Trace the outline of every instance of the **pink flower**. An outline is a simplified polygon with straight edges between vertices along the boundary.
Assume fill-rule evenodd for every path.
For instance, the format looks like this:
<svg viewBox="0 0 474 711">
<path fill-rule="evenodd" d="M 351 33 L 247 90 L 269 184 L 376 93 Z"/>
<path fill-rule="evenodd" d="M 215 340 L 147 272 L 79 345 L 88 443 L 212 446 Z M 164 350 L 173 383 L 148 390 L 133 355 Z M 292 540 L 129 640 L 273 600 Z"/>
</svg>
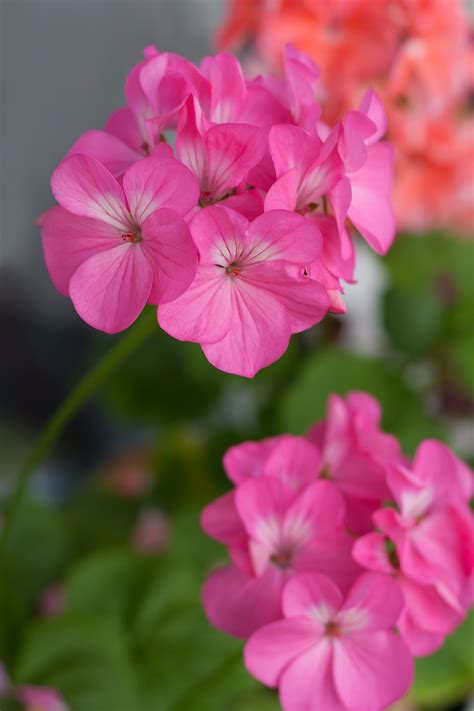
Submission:
<svg viewBox="0 0 474 711">
<path fill-rule="evenodd" d="M 281 616 L 281 596 L 284 583 L 296 572 L 312 570 L 328 574 L 345 587 L 353 580 L 355 568 L 350 559 L 350 542 L 342 532 L 344 509 L 342 498 L 333 485 L 328 482 L 316 481 L 297 491 L 276 477 L 264 476 L 241 483 L 233 499 L 229 497 L 203 514 L 203 524 L 213 535 L 229 545 L 233 564 L 215 571 L 208 579 L 203 589 L 203 600 L 206 613 L 215 626 L 238 637 L 246 637 L 259 627 Z"/>
<path fill-rule="evenodd" d="M 260 162 L 265 150 L 265 141 L 260 129 L 252 125 L 241 123 L 228 123 L 217 125 L 210 125 L 193 98 L 190 98 L 182 112 L 176 140 L 176 149 L 179 159 L 193 171 L 199 183 L 200 195 L 199 204 L 203 207 L 219 202 L 246 214 L 255 212 L 254 202 L 257 201 L 257 214 L 263 211 L 263 203 L 257 191 L 245 189 L 249 172 Z"/>
<path fill-rule="evenodd" d="M 392 542 L 384 533 L 372 532 L 361 537 L 354 543 L 353 554 L 356 561 L 369 570 L 390 575 L 396 579 L 402 590 L 404 598 L 404 605 L 397 623 L 398 630 L 412 653 L 416 656 L 430 655 L 442 645 L 446 636 L 452 632 L 465 618 L 465 610 L 442 584 L 423 584 L 405 573 Z"/>
<path fill-rule="evenodd" d="M 146 554 L 157 554 L 165 550 L 168 545 L 170 537 L 170 527 L 168 518 L 159 510 L 155 508 L 151 508 L 141 513 L 131 536 L 131 541 L 132 547 L 136 550 Z"/>
<path fill-rule="evenodd" d="M 194 281 L 183 295 L 159 309 L 159 323 L 164 330 L 176 338 L 200 343 L 208 360 L 221 370 L 250 377 L 262 368 L 278 359 L 286 350 L 291 334 L 307 329 L 322 319 L 327 312 L 328 302 L 325 290 L 320 284 L 304 275 L 304 266 L 315 260 L 321 248 L 321 236 L 302 217 L 286 211 L 274 211 L 261 216 L 249 224 L 247 220 L 236 212 L 223 207 L 212 206 L 202 211 L 193 218 L 190 228 L 199 252 L 199 264 Z"/>
<path fill-rule="evenodd" d="M 331 580 L 321 575 L 307 574 L 292 578 L 283 590 L 283 619 L 263 627 L 254 633 L 246 645 L 244 654 L 246 667 L 256 678 L 271 687 L 279 686 L 280 698 L 284 711 L 349 711 L 362 708 L 366 711 L 380 711 L 401 697 L 409 688 L 413 678 L 413 660 L 402 639 L 392 629 L 402 609 L 403 599 L 398 584 L 383 575 L 365 574 L 358 578 L 345 598 Z"/>
<path fill-rule="evenodd" d="M 346 498 L 348 515 L 348 527 L 359 533 L 372 529 L 371 514 L 381 505 L 382 501 L 390 499 L 390 492 L 386 480 L 388 467 L 401 461 L 400 445 L 396 439 L 380 430 L 381 408 L 377 401 L 368 394 L 360 392 L 351 392 L 344 399 L 337 395 L 329 396 L 326 420 L 313 426 L 308 435 L 310 439 L 321 451 L 323 474 L 336 484 Z"/>
<path fill-rule="evenodd" d="M 393 466 L 388 473 L 388 482 L 398 507 L 380 509 L 373 514 L 373 522 L 378 531 L 363 536 L 354 544 L 353 555 L 358 562 L 368 568 L 393 575 L 398 579 L 404 593 L 405 605 L 398 623 L 399 630 L 415 655 L 429 654 L 439 647 L 447 634 L 451 633 L 464 617 L 473 597 L 474 563 L 474 526 L 467 502 L 471 491 L 472 479 L 466 466 L 442 443 L 426 440 L 419 446 L 411 468 L 400 465 Z"/>
<path fill-rule="evenodd" d="M 40 615 L 46 617 L 54 617 L 59 615 L 63 612 L 65 605 L 65 592 L 63 584 L 59 583 L 53 583 L 44 589 L 41 594 L 39 600 L 39 606 L 38 604 Z"/>
<path fill-rule="evenodd" d="M 24 705 L 25 711 L 68 711 L 68 708 L 60 695 L 56 690 L 43 687 L 25 685 L 19 688 L 16 695 L 19 701 Z"/>
<path fill-rule="evenodd" d="M 156 160 L 152 158 L 138 162 L 125 172 L 122 187 L 98 160 L 84 155 L 73 155 L 62 162 L 52 176 L 52 190 L 60 205 L 47 211 L 40 218 L 44 253 L 49 272 L 58 290 L 70 297 L 79 314 L 87 323 L 110 334 L 125 329 L 137 318 L 146 303 L 159 304 L 172 300 L 181 294 L 194 278 L 196 264 L 196 251 L 183 217 L 194 207 L 198 197 L 198 187 L 190 171 L 173 159 Z"/>
</svg>

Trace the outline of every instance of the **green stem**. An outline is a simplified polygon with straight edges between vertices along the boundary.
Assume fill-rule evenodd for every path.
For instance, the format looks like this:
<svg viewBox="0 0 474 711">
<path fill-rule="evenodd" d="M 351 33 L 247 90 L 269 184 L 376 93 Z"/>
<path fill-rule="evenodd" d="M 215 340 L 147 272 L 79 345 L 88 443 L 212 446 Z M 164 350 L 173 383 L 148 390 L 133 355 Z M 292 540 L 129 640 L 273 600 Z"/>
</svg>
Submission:
<svg viewBox="0 0 474 711">
<path fill-rule="evenodd" d="M 18 474 L 13 493 L 5 511 L 4 524 L 0 540 L 0 554 L 4 554 L 16 514 L 22 504 L 30 478 L 40 463 L 60 437 L 66 427 L 79 410 L 106 380 L 109 375 L 134 351 L 135 351 L 156 328 L 156 312 L 154 308 L 145 316 L 116 343 L 83 377 L 59 406 L 40 433 Z"/>
</svg>

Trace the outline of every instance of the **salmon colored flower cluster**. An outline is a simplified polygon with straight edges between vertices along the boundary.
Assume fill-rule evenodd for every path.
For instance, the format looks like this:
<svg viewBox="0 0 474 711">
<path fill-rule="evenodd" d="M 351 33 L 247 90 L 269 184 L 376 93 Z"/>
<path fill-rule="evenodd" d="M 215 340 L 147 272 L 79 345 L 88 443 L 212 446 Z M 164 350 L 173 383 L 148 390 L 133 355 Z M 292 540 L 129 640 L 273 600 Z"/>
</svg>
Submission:
<svg viewBox="0 0 474 711">
<path fill-rule="evenodd" d="M 357 104 L 367 87 L 377 88 L 388 114 L 388 134 L 396 149 L 394 204 L 398 224 L 403 230 L 420 231 L 435 227 L 451 228 L 461 233 L 472 233 L 474 222 L 474 117 L 472 109 L 472 93 L 474 85 L 472 31 L 462 0 L 335 0 L 331 3 L 324 0 L 230 0 L 228 17 L 217 38 L 218 46 L 236 48 L 252 37 L 258 57 L 274 68 L 282 65 L 282 48 L 289 41 L 315 60 L 321 72 L 318 91 L 323 107 L 323 116 L 330 123 Z"/>
<path fill-rule="evenodd" d="M 384 255 L 394 239 L 395 227 L 390 201 L 392 181 L 392 149 L 383 139 L 387 121 L 378 95 L 368 89 L 356 109 L 329 123 L 321 122 L 321 108 L 315 97 L 319 72 L 308 56 L 290 46 L 286 47 L 284 77 L 269 75 L 247 81 L 236 58 L 224 53 L 204 58 L 199 67 L 180 56 L 147 47 L 144 60 L 131 70 L 125 84 L 126 107 L 113 113 L 103 130 L 90 130 L 78 139 L 53 174 L 50 186 L 59 205 L 46 211 L 39 220 L 46 263 L 56 288 L 70 297 L 78 314 L 90 325 L 111 334 L 130 327 L 147 304 L 158 305 L 159 326 L 175 338 L 199 343 L 209 361 L 219 369 L 249 377 L 284 354 L 292 334 L 311 328 L 330 311 L 345 312 L 342 282 L 354 281 L 354 248 L 350 230 L 355 227 L 375 251 Z"/>
<path fill-rule="evenodd" d="M 413 680 L 413 658 L 434 652 L 465 617 L 473 601 L 474 565 L 474 524 L 468 503 L 473 493 L 472 472 L 443 443 L 428 439 L 420 444 L 412 462 L 403 454 L 397 440 L 380 429 L 381 410 L 377 402 L 367 394 L 353 391 L 345 399 L 331 395 L 325 421 L 316 424 L 305 437 L 284 435 L 234 446 L 224 455 L 224 468 L 234 488 L 203 509 L 201 523 L 206 534 L 227 546 L 231 563 L 212 572 L 203 588 L 203 606 L 212 625 L 229 634 L 248 640 L 244 652 L 246 668 L 265 685 L 278 688 L 284 711 L 382 711 L 407 692 Z"/>
</svg>

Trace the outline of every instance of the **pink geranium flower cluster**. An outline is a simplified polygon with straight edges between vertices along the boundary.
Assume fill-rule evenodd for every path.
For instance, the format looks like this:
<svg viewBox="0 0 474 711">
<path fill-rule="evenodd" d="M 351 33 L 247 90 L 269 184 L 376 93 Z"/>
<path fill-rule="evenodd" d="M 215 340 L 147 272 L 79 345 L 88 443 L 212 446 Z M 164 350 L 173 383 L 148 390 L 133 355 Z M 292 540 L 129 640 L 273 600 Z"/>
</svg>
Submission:
<svg viewBox="0 0 474 711">
<path fill-rule="evenodd" d="M 202 525 L 207 534 L 228 546 L 231 563 L 211 573 L 203 588 L 203 603 L 210 621 L 220 630 L 247 640 L 244 654 L 247 670 L 266 685 L 278 688 L 284 711 L 381 711 L 409 690 L 413 675 L 413 657 L 433 652 L 464 618 L 473 600 L 474 529 L 468 502 L 473 490 L 472 472 L 443 444 L 429 439 L 421 443 L 412 462 L 402 454 L 398 441 L 380 430 L 380 406 L 366 393 L 354 392 L 345 397 L 330 396 L 326 420 L 315 425 L 305 437 L 283 435 L 257 442 L 245 442 L 226 451 L 223 465 L 235 488 L 203 509 Z"/>
<path fill-rule="evenodd" d="M 92 326 L 112 334 L 133 324 L 146 304 L 159 305 L 158 324 L 175 338 L 200 343 L 208 360 L 220 369 L 250 377 L 285 353 L 291 335 L 316 325 L 328 311 L 345 312 L 342 282 L 354 280 L 354 248 L 349 227 L 354 226 L 377 253 L 385 254 L 395 235 L 390 200 L 392 177 L 392 150 L 382 139 L 386 122 L 380 100 L 368 90 L 358 108 L 330 125 L 321 121 L 321 109 L 315 98 L 318 71 L 309 57 L 288 45 L 285 51 L 285 72 L 282 78 L 270 75 L 247 81 L 237 60 L 226 53 L 204 58 L 199 68 L 180 56 L 147 47 L 144 60 L 131 70 L 125 85 L 126 106 L 112 114 L 103 130 L 90 130 L 78 139 L 51 176 L 52 191 L 59 205 L 46 211 L 39 220 L 47 268 L 57 289 L 70 297 L 79 315 Z"/>
<path fill-rule="evenodd" d="M 344 0 L 340 2 L 321 0 L 255 0 L 251 2 L 229 0 L 229 14 L 218 35 L 218 45 L 236 48 L 248 36 L 252 37 L 259 57 L 273 67 L 282 65 L 282 47 L 289 41 L 315 59 L 321 72 L 318 94 L 324 98 L 323 111 L 327 120 L 333 120 L 354 106 L 368 86 L 375 87 L 382 97 L 388 114 L 388 129 L 396 154 L 394 202 L 398 225 L 404 229 L 417 230 L 445 226 L 471 234 L 474 222 L 474 198 L 472 182 L 472 165 L 474 161 L 474 118 L 471 105 L 474 77 L 473 66 L 472 23 L 464 0 Z"/>
</svg>

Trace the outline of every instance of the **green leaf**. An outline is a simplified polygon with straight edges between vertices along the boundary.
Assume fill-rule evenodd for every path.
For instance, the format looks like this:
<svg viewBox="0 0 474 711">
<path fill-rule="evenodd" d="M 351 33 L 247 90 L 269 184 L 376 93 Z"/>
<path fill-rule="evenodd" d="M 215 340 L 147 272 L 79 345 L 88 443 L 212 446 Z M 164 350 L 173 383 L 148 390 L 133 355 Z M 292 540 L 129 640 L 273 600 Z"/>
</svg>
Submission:
<svg viewBox="0 0 474 711">
<path fill-rule="evenodd" d="M 334 349 L 326 349 L 309 357 L 293 383 L 282 398 L 280 413 L 282 428 L 293 433 L 302 434 L 315 422 L 325 417 L 328 396 L 332 393 L 344 395 L 353 390 L 362 390 L 370 393 L 380 401 L 383 411 L 383 424 L 386 430 L 400 437 L 403 446 L 409 451 L 413 451 L 421 439 L 428 437 L 442 437 L 443 433 L 437 424 L 425 414 L 421 405 L 416 396 L 404 382 L 399 372 L 388 362 L 381 359 L 357 355 Z"/>
<path fill-rule="evenodd" d="M 53 687 L 61 692 L 72 711 L 137 711 L 140 707 L 137 702 L 134 679 L 127 655 L 125 640 L 122 632 L 115 622 L 109 618 L 84 615 L 72 615 L 52 620 L 40 621 L 32 627 L 26 639 L 13 675 L 17 684 L 29 683 Z"/>
<path fill-rule="evenodd" d="M 464 335 L 466 336 L 452 343 L 450 351 L 456 370 L 457 375 L 470 394 L 474 397 L 474 334 L 472 330 Z M 474 328 L 474 321 L 472 325 Z"/>
<path fill-rule="evenodd" d="M 417 660 L 415 683 L 410 695 L 418 704 L 431 708 L 438 709 L 444 706 L 453 705 L 464 700 L 474 685 L 474 657 L 473 653 L 474 627 L 474 613 L 471 613 L 466 622 L 448 637 L 442 648 L 432 656 L 423 658 Z"/>
<path fill-rule="evenodd" d="M 417 357 L 424 354 L 434 346 L 442 332 L 443 320 L 445 310 L 436 295 L 433 291 L 423 292 L 404 291 L 391 287 L 385 293 L 383 299 L 383 315 L 385 328 L 394 347 L 413 357 Z"/>
</svg>

